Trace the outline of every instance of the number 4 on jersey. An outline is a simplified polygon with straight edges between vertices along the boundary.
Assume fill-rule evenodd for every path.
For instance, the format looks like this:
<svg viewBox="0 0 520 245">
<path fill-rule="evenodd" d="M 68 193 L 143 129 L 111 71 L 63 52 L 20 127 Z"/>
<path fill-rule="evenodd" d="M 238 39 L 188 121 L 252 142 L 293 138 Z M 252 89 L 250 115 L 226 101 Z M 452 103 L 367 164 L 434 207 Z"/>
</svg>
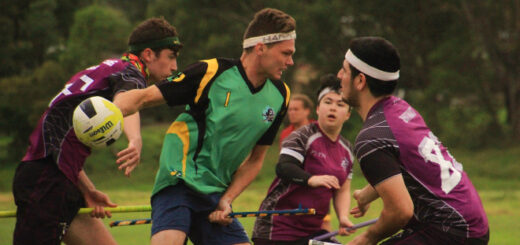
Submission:
<svg viewBox="0 0 520 245">
<path fill-rule="evenodd" d="M 452 162 L 445 159 L 440 148 L 438 141 L 435 140 L 431 137 L 436 137 L 430 134 L 430 136 L 424 137 L 420 144 L 418 148 L 419 152 L 425 160 L 425 161 L 434 163 L 439 165 L 440 167 L 441 189 L 447 194 L 452 191 L 455 186 L 460 182 L 462 176 L 460 171 L 455 168 Z"/>
</svg>

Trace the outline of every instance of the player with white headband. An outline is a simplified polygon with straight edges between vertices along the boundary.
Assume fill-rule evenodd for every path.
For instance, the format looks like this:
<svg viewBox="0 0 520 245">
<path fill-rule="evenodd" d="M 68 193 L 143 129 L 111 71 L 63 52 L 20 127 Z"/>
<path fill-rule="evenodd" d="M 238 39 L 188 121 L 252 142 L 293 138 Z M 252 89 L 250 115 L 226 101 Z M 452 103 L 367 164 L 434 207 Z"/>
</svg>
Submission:
<svg viewBox="0 0 520 245">
<path fill-rule="evenodd" d="M 254 37 L 248 38 L 243 41 L 243 48 L 246 49 L 254 46 L 259 43 L 267 44 L 272 43 L 288 40 L 291 40 L 296 39 L 296 33 L 293 29 L 293 31 L 286 33 L 275 33 Z"/>
<path fill-rule="evenodd" d="M 462 167 L 430 130 L 419 113 L 405 101 L 392 95 L 399 77 L 400 63 L 399 54 L 393 45 L 385 39 L 377 37 L 363 37 L 352 40 L 338 75 L 342 82 L 343 98 L 356 109 L 364 122 L 363 127 L 356 138 L 355 153 L 363 173 L 369 184 L 361 190 L 354 191 L 353 196 L 358 206 L 350 211 L 356 218 L 364 215 L 372 201 L 380 197 L 383 204 L 383 209 L 377 222 L 367 230 L 347 244 L 375 244 L 401 230 L 403 231 L 380 244 L 487 244 L 489 240 L 489 232 L 488 221 L 478 194 Z"/>
<path fill-rule="evenodd" d="M 295 51 L 295 20 L 287 14 L 277 9 L 264 9 L 256 13 L 245 32 L 242 56 L 238 59 L 218 58 L 206 59 L 190 65 L 180 74 L 146 89 L 125 92 L 118 95 L 114 102 L 125 115 L 131 114 L 144 107 L 166 103 L 171 106 L 187 105 L 187 111 L 179 115 L 168 130 L 165 137 L 160 159 L 160 165 L 152 195 L 152 231 L 151 244 L 183 244 L 188 237 L 194 244 L 249 244 L 249 238 L 238 220 L 226 217 L 231 211 L 231 203 L 252 181 L 259 172 L 268 148 L 274 140 L 287 109 L 290 93 L 288 86 L 281 79 L 283 71 L 293 64 L 292 56 Z"/>
<path fill-rule="evenodd" d="M 257 217 L 255 224 L 252 239 L 256 245 L 295 245 L 308 244 L 310 239 L 330 232 L 322 228 L 324 218 L 329 212 L 331 200 L 333 202 L 339 224 L 339 235 L 348 235 L 355 231 L 348 231 L 344 228 L 354 226 L 349 218 L 350 200 L 350 188 L 354 159 L 350 142 L 340 135 L 343 126 L 350 116 L 349 106 L 343 101 L 341 94 L 341 85 L 339 79 L 332 74 L 321 76 L 321 86 L 318 90 L 318 98 L 316 112 L 318 120 L 294 131 L 283 141 L 276 169 L 277 176 L 273 181 L 259 209 L 264 210 L 283 210 L 299 204 L 305 207 L 314 207 L 317 215 L 309 216 L 283 216 Z M 335 242 L 329 238 L 328 242 Z"/>
</svg>

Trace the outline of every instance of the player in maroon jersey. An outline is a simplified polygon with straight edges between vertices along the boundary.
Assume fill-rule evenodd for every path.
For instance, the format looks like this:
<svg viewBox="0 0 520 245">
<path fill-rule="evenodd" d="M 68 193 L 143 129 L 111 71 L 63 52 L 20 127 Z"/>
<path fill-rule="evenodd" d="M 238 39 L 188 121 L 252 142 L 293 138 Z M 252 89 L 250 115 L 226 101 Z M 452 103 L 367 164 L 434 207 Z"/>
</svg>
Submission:
<svg viewBox="0 0 520 245">
<path fill-rule="evenodd" d="M 17 209 L 17 219 L 14 234 L 13 244 L 58 244 L 62 241 L 68 244 L 115 244 L 115 241 L 99 219 L 92 218 L 87 215 L 76 215 L 81 207 L 94 207 L 91 217 L 111 216 L 110 212 L 104 210 L 104 206 L 115 207 L 106 194 L 96 189 L 83 170 L 85 159 L 90 155 L 91 149 L 80 142 L 75 135 L 72 125 L 72 115 L 75 108 L 81 101 L 92 96 L 101 96 L 111 100 L 119 92 L 146 87 L 147 83 L 163 80 L 177 69 L 177 56 L 182 45 L 179 41 L 175 28 L 162 18 L 151 18 L 140 24 L 132 33 L 129 38 L 130 51 L 120 59 L 110 59 L 79 72 L 68 81 L 63 89 L 51 101 L 30 137 L 28 151 L 17 168 L 13 183 L 13 192 Z M 129 142 L 128 147 L 117 154 L 119 167 L 128 176 L 140 161 L 141 146 L 140 123 L 139 114 L 124 118 L 124 131 Z"/>
<path fill-rule="evenodd" d="M 350 205 L 350 185 L 354 156 L 351 150 L 351 143 L 340 135 L 343 124 L 350 116 L 349 106 L 342 100 L 339 79 L 331 75 L 325 80 L 318 92 L 318 105 L 316 110 L 318 117 L 318 121 L 304 126 L 290 134 L 283 142 L 278 163 L 276 169 L 277 175 L 270 187 L 267 195 L 260 206 L 260 210 L 277 210 L 292 209 L 301 204 L 304 208 L 316 208 L 316 215 L 304 216 L 280 216 L 258 217 L 255 223 L 252 238 L 255 244 L 261 245 L 276 244 L 294 245 L 299 244 L 308 244 L 309 239 L 328 232 L 322 228 L 324 217 L 328 214 L 331 200 L 332 200 L 341 226 L 341 234 L 347 234 L 345 227 L 353 225 L 348 218 Z"/>
<path fill-rule="evenodd" d="M 371 202 L 380 197 L 383 202 L 383 209 L 378 221 L 348 244 L 374 244 L 403 229 L 400 233 L 383 242 L 383 244 L 487 244 L 489 239 L 488 221 L 478 194 L 462 167 L 430 130 L 419 113 L 405 101 L 392 95 L 399 77 L 400 63 L 399 54 L 393 45 L 385 39 L 377 37 L 363 37 L 352 40 L 338 75 L 342 81 L 343 97 L 359 114 L 365 122 L 355 141 L 355 152 L 363 173 L 369 184 L 361 190 L 355 190 L 353 195 L 358 205 L 350 212 L 356 217 L 363 216 Z"/>
</svg>

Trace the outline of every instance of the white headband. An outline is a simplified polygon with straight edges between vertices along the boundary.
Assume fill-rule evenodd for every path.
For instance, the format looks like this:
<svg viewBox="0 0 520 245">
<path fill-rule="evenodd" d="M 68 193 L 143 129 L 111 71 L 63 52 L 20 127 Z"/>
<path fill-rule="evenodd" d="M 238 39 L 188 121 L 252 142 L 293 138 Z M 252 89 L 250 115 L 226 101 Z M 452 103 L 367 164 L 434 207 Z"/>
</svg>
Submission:
<svg viewBox="0 0 520 245">
<path fill-rule="evenodd" d="M 271 43 L 288 40 L 296 39 L 296 33 L 293 29 L 293 31 L 286 33 L 274 33 L 261 36 L 254 37 L 248 38 L 243 41 L 243 49 L 244 49 L 255 46 L 258 43 L 265 43 L 263 44 Z"/>
<path fill-rule="evenodd" d="M 353 66 L 361 72 L 364 73 L 369 76 L 379 80 L 386 81 L 397 80 L 399 77 L 399 70 L 395 72 L 388 72 L 380 70 L 372 66 L 371 66 L 360 59 L 353 54 L 349 48 L 345 56 L 345 59 Z"/>
<path fill-rule="evenodd" d="M 330 87 L 327 87 L 325 88 L 319 93 L 318 98 L 318 102 L 327 94 L 330 92 L 334 92 L 339 94 L 339 92 L 335 90 Z"/>
</svg>

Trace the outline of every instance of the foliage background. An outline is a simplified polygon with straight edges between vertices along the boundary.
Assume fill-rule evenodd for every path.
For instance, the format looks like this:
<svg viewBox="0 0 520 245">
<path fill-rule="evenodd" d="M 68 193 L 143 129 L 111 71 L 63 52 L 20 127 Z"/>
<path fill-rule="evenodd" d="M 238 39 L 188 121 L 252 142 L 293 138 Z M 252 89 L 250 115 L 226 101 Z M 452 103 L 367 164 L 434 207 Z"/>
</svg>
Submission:
<svg viewBox="0 0 520 245">
<path fill-rule="evenodd" d="M 287 71 L 284 78 L 294 93 L 304 93 L 314 97 L 318 78 L 325 73 L 337 73 L 350 39 L 357 36 L 378 35 L 390 40 L 400 50 L 402 69 L 397 93 L 419 110 L 432 129 L 462 162 L 482 197 L 491 225 L 491 244 L 516 244 L 518 227 L 520 195 L 518 191 L 520 122 L 520 0 L 495 1 L 433 0 L 356 1 L 352 0 L 253 0 L 245 1 L 197 0 L 1 0 L 0 5 L 0 111 L 0 208 L 14 209 L 10 188 L 14 168 L 25 152 L 28 137 L 48 103 L 73 74 L 106 58 L 117 57 L 125 51 L 127 38 L 132 29 L 147 18 L 162 16 L 176 27 L 185 46 L 178 61 L 181 69 L 198 60 L 214 57 L 240 57 L 243 32 L 255 12 L 265 7 L 278 8 L 292 15 L 297 21 L 295 66 Z M 143 204 L 147 202 L 154 176 L 163 133 L 167 126 L 182 109 L 163 106 L 143 111 L 144 139 L 143 162 L 130 179 L 124 178 L 111 164 L 114 153 L 123 147 L 124 141 L 91 157 L 85 168 L 99 189 L 106 190 L 121 205 Z M 235 211 L 245 211 L 256 208 L 272 179 L 277 145 L 273 145 L 261 174 L 237 202 L 236 207 L 247 207 Z M 148 241 L 149 232 L 147 226 L 136 235 L 132 229 L 114 231 L 114 236 L 123 244 L 142 244 Z M 355 113 L 344 127 L 344 135 L 353 142 L 361 124 L 360 118 Z M 0 241 L 10 241 L 14 220 L 0 220 Z M 355 178 L 354 189 L 364 186 L 363 178 Z M 374 212 L 371 216 L 377 215 L 377 205 Z M 356 176 L 362 177 L 357 168 Z"/>
<path fill-rule="evenodd" d="M 27 144 L 27 138 L 48 102 L 71 75 L 106 58 L 119 56 L 126 48 L 126 39 L 134 26 L 149 17 L 162 16 L 177 27 L 185 47 L 179 58 L 180 69 L 197 60 L 213 57 L 240 57 L 243 31 L 255 12 L 265 7 L 279 8 L 292 15 L 297 21 L 297 51 L 294 57 L 296 65 L 285 73 L 285 78 L 294 92 L 305 93 L 314 96 L 318 77 L 326 73 L 337 73 L 350 39 L 357 36 L 374 35 L 382 36 L 393 42 L 400 51 L 402 64 L 398 95 L 405 98 L 421 112 L 429 125 L 447 144 L 473 149 L 499 144 L 506 145 L 517 142 L 520 138 L 520 87 L 519 78 L 520 56 L 518 39 L 520 35 L 520 1 L 476 1 L 456 0 L 436 1 L 432 0 L 416 1 L 411 0 L 385 1 L 307 0 L 298 1 L 148 0 L 125 1 L 113 0 L 5 0 L 0 3 L 1 58 L 0 73 L 0 136 L 7 138 L 0 142 L 0 159 L 3 164 L 14 164 L 22 156 Z M 156 108 L 145 113 L 145 124 L 171 121 L 181 109 Z M 352 138 L 361 121 L 355 116 L 344 132 Z"/>
</svg>

